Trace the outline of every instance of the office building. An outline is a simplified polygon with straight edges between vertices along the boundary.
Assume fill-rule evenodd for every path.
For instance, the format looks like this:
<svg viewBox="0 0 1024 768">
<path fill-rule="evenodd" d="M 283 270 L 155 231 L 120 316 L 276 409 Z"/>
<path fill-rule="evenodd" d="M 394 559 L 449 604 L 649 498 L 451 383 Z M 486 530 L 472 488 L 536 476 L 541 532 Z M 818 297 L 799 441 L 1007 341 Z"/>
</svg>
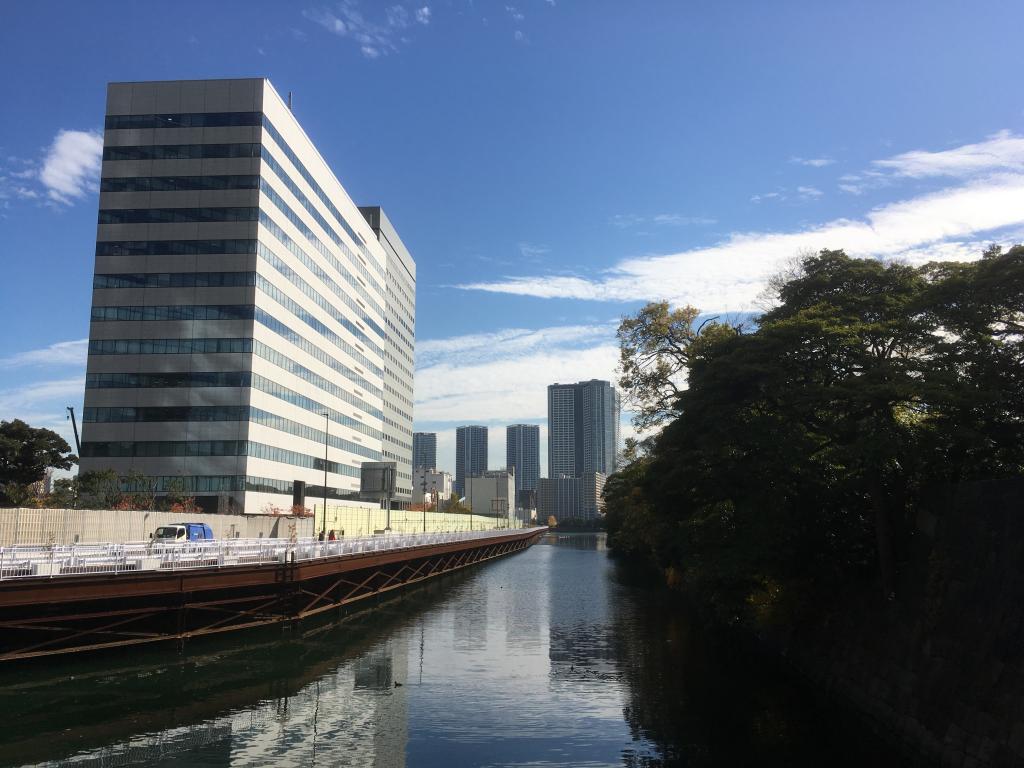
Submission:
<svg viewBox="0 0 1024 768">
<path fill-rule="evenodd" d="M 577 477 L 589 472 L 599 472 L 607 476 L 615 471 L 619 444 L 620 396 L 609 381 L 591 380 L 574 384 L 553 384 L 548 386 L 548 478 Z"/>
<path fill-rule="evenodd" d="M 539 437 L 540 429 L 538 425 L 524 424 L 517 424 L 506 427 L 506 466 L 515 473 L 516 485 L 516 502 L 519 509 L 531 506 L 528 500 L 534 496 L 530 492 L 535 490 L 540 475 L 539 452 Z"/>
<path fill-rule="evenodd" d="M 439 503 L 443 504 L 451 498 L 453 490 L 453 484 L 452 475 L 448 472 L 425 468 L 421 467 L 413 470 L 413 480 L 412 503 L 417 504 L 422 504 L 425 498 L 429 504 Z"/>
<path fill-rule="evenodd" d="M 605 482 L 605 474 L 597 472 L 588 472 L 579 477 L 542 478 L 538 481 L 537 496 L 537 520 L 539 524 L 546 524 L 549 516 L 553 516 L 559 521 L 574 519 L 592 520 L 603 513 L 604 506 L 602 495 Z"/>
<path fill-rule="evenodd" d="M 456 429 L 456 458 L 455 491 L 460 497 L 465 495 L 467 478 L 486 471 L 488 456 L 488 427 L 477 425 L 461 426 Z"/>
<path fill-rule="evenodd" d="M 195 496 L 205 511 L 290 509 L 295 480 L 305 483 L 306 503 L 356 497 L 363 461 L 396 461 L 398 497 L 411 497 L 412 351 L 415 304 L 415 265 L 382 210 L 356 206 L 279 95 L 266 79 L 114 83 L 108 87 L 84 417 L 81 471 L 112 468 L 122 475 L 137 471 L 151 479 L 159 493 L 174 488 Z"/>
<path fill-rule="evenodd" d="M 431 469 L 437 469 L 437 433 L 417 432 L 413 434 L 413 470 L 422 468 Z"/>
<path fill-rule="evenodd" d="M 474 514 L 496 518 L 495 524 L 513 526 L 516 514 L 515 495 L 515 476 L 512 470 L 491 470 L 482 472 L 466 479 L 466 503 Z"/>
</svg>

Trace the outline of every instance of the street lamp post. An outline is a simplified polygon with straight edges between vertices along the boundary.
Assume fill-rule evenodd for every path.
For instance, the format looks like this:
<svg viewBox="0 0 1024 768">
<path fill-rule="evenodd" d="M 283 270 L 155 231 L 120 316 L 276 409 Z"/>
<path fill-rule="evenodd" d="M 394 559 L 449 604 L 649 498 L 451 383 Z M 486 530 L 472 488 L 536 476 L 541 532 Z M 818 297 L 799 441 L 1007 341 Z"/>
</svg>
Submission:
<svg viewBox="0 0 1024 768">
<path fill-rule="evenodd" d="M 329 428 L 329 413 L 325 411 L 322 415 L 325 417 L 325 442 L 324 465 L 323 509 L 323 517 L 321 534 L 323 539 L 326 539 L 327 494 L 328 482 L 328 450 Z"/>
</svg>

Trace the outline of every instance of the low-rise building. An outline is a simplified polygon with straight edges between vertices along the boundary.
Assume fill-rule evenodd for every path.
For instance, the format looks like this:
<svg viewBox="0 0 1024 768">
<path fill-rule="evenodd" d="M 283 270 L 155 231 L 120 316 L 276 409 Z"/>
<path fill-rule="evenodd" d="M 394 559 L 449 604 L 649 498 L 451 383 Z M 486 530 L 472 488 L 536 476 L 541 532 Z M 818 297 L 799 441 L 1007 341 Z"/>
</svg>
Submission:
<svg viewBox="0 0 1024 768">
<path fill-rule="evenodd" d="M 512 525 L 516 514 L 515 493 L 515 470 L 491 470 L 474 475 L 466 479 L 465 502 L 475 514 L 504 518 Z"/>
<path fill-rule="evenodd" d="M 588 472 L 579 477 L 542 478 L 538 481 L 537 496 L 537 518 L 539 522 L 546 522 L 549 516 L 554 516 L 559 521 L 571 519 L 594 519 L 603 513 L 604 506 L 602 496 L 606 476 L 599 472 Z"/>
<path fill-rule="evenodd" d="M 445 502 L 451 498 L 453 489 L 453 481 L 451 473 L 430 468 L 420 468 L 413 471 L 413 485 L 412 498 L 413 504 L 422 504 L 425 498 L 431 504 Z"/>
</svg>

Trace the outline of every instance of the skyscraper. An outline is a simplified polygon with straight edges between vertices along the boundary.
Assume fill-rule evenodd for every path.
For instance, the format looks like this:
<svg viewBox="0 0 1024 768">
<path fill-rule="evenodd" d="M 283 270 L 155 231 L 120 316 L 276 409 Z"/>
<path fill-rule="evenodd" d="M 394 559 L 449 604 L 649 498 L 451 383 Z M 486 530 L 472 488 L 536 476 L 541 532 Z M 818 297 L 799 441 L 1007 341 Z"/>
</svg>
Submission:
<svg viewBox="0 0 1024 768">
<path fill-rule="evenodd" d="M 81 460 L 82 471 L 111 468 L 123 475 L 136 471 L 152 479 L 158 492 L 174 487 L 197 497 L 204 510 L 290 508 L 294 481 L 304 481 L 309 498 L 340 498 L 357 492 L 362 461 L 396 460 L 401 494 L 411 492 L 412 333 L 415 307 L 415 265 L 381 210 L 357 208 L 284 102 L 266 79 L 113 83 L 108 88 Z"/>
<path fill-rule="evenodd" d="M 413 434 L 413 469 L 438 469 L 437 464 L 437 433 L 417 432 Z"/>
<path fill-rule="evenodd" d="M 539 425 L 523 424 L 516 424 L 506 427 L 506 467 L 515 470 L 517 501 L 519 500 L 523 491 L 535 491 L 540 474 L 539 457 Z"/>
<path fill-rule="evenodd" d="M 455 493 L 460 496 L 465 494 L 467 478 L 487 470 L 488 444 L 488 427 L 477 425 L 469 425 L 456 428 L 456 468 Z"/>
<path fill-rule="evenodd" d="M 607 476 L 615 471 L 619 441 L 620 396 L 609 381 L 591 380 L 574 384 L 553 384 L 548 386 L 548 428 L 549 432 L 548 477 L 553 479 L 561 477 L 579 477 L 588 472 L 599 472 Z"/>
</svg>

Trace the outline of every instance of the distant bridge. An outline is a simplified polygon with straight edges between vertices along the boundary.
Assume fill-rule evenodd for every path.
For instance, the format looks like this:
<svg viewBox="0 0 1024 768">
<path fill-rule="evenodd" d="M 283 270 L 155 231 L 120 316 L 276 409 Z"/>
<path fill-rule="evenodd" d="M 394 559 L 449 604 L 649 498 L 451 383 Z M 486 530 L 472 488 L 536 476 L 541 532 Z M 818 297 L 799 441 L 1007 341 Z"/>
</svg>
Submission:
<svg viewBox="0 0 1024 768">
<path fill-rule="evenodd" d="M 331 541 L 272 539 L 232 539 L 204 542 L 116 544 L 57 546 L 21 546 L 0 548 L 0 662 L 175 640 L 181 643 L 190 638 L 298 620 L 328 612 L 420 581 L 528 548 L 546 527 L 513 530 L 376 536 Z"/>
</svg>

